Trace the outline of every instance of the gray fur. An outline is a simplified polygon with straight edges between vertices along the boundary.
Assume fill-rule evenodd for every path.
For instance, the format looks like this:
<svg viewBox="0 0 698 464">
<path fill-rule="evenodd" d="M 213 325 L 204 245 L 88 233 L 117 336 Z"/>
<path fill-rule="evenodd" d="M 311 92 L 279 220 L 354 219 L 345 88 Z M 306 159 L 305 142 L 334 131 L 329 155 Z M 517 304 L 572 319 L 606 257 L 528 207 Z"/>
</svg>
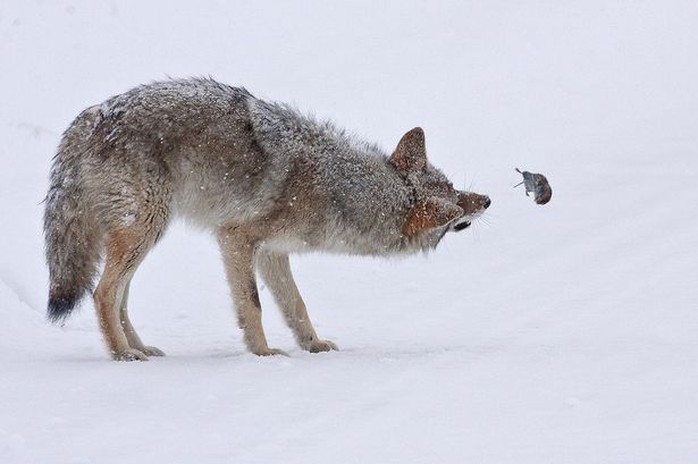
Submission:
<svg viewBox="0 0 698 464">
<path fill-rule="evenodd" d="M 327 122 L 318 122 L 285 105 L 261 101 L 242 88 L 229 87 L 207 78 L 159 82 L 138 87 L 85 110 L 66 131 L 54 161 L 44 220 L 47 258 L 50 272 L 49 315 L 54 321 L 66 316 L 84 294 L 91 289 L 100 256 L 106 255 L 105 271 L 94 296 L 105 336 L 113 356 L 118 359 L 141 359 L 160 350 L 143 345 L 127 319 L 126 304 L 130 279 L 149 249 L 158 241 L 172 217 L 180 216 L 216 233 L 222 250 L 234 300 L 249 349 L 258 354 L 275 354 L 278 350 L 269 349 L 262 333 L 254 271 L 257 267 L 269 283 L 301 347 L 313 352 L 336 348 L 332 343 L 317 339 L 291 275 L 287 254 L 312 250 L 379 256 L 411 253 L 433 249 L 448 230 L 460 230 L 490 205 L 486 196 L 456 191 L 441 172 L 426 162 L 421 128 L 407 133 L 393 155 L 349 135 Z"/>
</svg>

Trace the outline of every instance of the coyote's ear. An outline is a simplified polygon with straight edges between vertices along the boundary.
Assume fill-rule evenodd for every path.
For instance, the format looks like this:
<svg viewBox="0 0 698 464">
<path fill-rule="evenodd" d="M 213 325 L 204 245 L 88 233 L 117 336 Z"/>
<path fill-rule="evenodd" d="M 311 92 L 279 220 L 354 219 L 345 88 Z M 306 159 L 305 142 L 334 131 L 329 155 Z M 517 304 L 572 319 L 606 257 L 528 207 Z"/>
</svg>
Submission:
<svg viewBox="0 0 698 464">
<path fill-rule="evenodd" d="M 464 210 L 454 204 L 442 199 L 435 197 L 431 197 L 426 200 L 418 201 L 408 214 L 402 230 L 403 235 L 410 237 L 424 231 L 445 225 L 464 215 Z"/>
<path fill-rule="evenodd" d="M 388 161 L 403 175 L 424 170 L 427 164 L 424 132 L 420 127 L 416 127 L 405 134 L 399 142 L 394 152 Z"/>
</svg>

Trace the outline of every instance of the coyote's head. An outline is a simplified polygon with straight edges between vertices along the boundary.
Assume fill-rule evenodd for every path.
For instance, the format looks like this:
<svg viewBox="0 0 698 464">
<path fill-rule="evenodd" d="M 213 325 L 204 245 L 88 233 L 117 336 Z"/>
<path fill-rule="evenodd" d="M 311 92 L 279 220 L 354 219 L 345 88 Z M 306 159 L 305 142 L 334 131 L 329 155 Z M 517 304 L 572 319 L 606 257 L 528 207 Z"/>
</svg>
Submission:
<svg viewBox="0 0 698 464">
<path fill-rule="evenodd" d="M 491 204 L 489 197 L 475 193 L 456 190 L 443 173 L 428 162 L 426 155 L 424 131 L 418 127 L 406 132 L 387 162 L 391 163 L 413 192 L 413 206 L 406 216 L 402 230 L 403 236 L 411 242 L 427 248 L 434 248 L 448 231 L 458 232 L 470 226 L 472 221 L 482 214 Z"/>
</svg>

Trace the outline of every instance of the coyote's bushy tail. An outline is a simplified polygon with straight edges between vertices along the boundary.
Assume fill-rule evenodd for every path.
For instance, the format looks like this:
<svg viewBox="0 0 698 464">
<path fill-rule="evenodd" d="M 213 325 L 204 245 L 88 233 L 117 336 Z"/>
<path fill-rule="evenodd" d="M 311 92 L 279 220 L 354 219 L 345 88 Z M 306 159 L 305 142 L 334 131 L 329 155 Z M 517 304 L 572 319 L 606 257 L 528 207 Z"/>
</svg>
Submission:
<svg viewBox="0 0 698 464">
<path fill-rule="evenodd" d="M 92 213 L 86 198 L 81 179 L 79 161 L 85 147 L 86 135 L 85 129 L 91 125 L 90 114 L 86 112 L 79 116 L 65 134 L 57 155 L 54 159 L 50 177 L 50 184 L 45 203 L 44 221 L 45 251 L 49 272 L 50 283 L 48 305 L 48 318 L 55 323 L 67 318 L 76 305 L 92 287 L 99 260 L 99 241 L 91 219 Z"/>
</svg>

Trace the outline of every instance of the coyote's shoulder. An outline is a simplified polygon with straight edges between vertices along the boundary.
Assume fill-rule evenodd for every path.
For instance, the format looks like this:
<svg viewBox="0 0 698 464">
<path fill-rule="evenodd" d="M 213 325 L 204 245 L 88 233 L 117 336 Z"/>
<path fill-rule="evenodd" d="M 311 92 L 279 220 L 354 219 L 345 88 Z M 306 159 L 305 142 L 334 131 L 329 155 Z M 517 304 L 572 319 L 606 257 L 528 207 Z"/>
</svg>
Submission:
<svg viewBox="0 0 698 464">
<path fill-rule="evenodd" d="M 101 256 L 106 256 L 106 264 L 94 297 L 107 343 L 115 358 L 142 358 L 160 351 L 143 345 L 128 321 L 125 308 L 129 282 L 138 265 L 160 237 L 173 217 L 180 215 L 214 231 L 221 245 L 234 298 L 248 347 L 257 354 L 270 354 L 256 313 L 259 308 L 254 275 L 256 267 L 267 281 L 302 346 L 314 352 L 332 346 L 317 339 L 289 271 L 287 253 L 310 250 L 377 255 L 416 252 L 434 248 L 448 230 L 461 230 L 490 203 L 485 196 L 455 190 L 443 174 L 427 162 L 422 129 L 407 132 L 391 155 L 330 124 L 301 114 L 290 106 L 260 100 L 245 89 L 227 86 L 210 79 L 170 80 L 141 86 L 84 110 L 67 130 L 54 160 L 44 219 L 50 278 L 49 315 L 54 319 L 65 317 L 91 286 Z"/>
</svg>

